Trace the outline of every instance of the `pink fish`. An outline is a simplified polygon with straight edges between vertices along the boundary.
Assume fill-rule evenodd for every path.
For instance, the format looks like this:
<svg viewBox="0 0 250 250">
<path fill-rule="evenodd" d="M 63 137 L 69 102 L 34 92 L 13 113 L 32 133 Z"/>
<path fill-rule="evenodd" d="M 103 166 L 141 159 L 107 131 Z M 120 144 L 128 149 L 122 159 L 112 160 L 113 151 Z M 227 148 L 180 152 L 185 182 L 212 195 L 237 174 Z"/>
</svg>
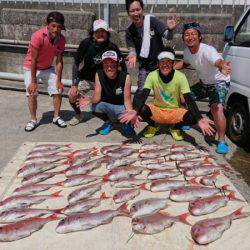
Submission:
<svg viewBox="0 0 250 250">
<path fill-rule="evenodd" d="M 205 245 L 217 240 L 221 237 L 224 232 L 225 231 L 229 229 L 231 225 L 233 220 L 243 218 L 250 216 L 250 212 L 242 212 L 242 208 L 241 208 L 226 216 L 209 219 L 207 219 L 199 221 L 192 226 L 191 231 L 192 238 L 193 238 L 195 242 L 201 245 Z"/>
<path fill-rule="evenodd" d="M 186 224 L 190 226 L 191 225 L 186 219 L 190 214 L 188 213 L 182 214 L 178 216 L 171 216 L 167 213 L 160 212 L 158 213 L 152 214 L 134 218 L 132 220 L 132 228 L 133 232 L 143 234 L 155 234 L 160 232 L 170 227 L 176 222 L 180 222 Z"/>
<path fill-rule="evenodd" d="M 229 195 L 225 195 L 221 196 L 222 195 L 217 195 L 205 198 L 199 199 L 189 202 L 189 210 L 192 215 L 197 216 L 203 215 L 215 212 L 216 211 L 221 208 L 226 206 L 229 200 L 238 201 L 244 201 L 235 197 L 235 192 L 231 191 Z"/>
<path fill-rule="evenodd" d="M 27 219 L 14 223 L 0 227 L 0 242 L 9 242 L 21 239 L 29 236 L 33 233 L 39 230 L 47 223 L 54 220 L 58 220 L 58 216 L 54 214 L 46 218 L 43 218 L 35 217 Z"/>
</svg>

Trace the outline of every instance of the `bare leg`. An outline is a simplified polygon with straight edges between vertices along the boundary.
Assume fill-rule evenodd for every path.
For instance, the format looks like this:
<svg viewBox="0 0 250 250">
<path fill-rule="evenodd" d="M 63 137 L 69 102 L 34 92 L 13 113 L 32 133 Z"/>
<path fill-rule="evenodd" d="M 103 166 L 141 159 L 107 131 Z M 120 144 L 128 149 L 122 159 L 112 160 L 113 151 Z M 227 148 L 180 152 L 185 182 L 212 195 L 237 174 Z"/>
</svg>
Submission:
<svg viewBox="0 0 250 250">
<path fill-rule="evenodd" d="M 36 115 L 37 107 L 37 96 L 33 95 L 29 95 L 31 96 L 28 96 L 28 105 L 30 113 L 31 119 L 32 120 L 36 121 L 37 119 Z"/>
<path fill-rule="evenodd" d="M 225 139 L 226 123 L 226 119 L 224 115 L 223 109 L 223 105 L 221 104 L 216 103 L 211 106 L 211 112 L 213 116 L 214 120 L 214 121 L 218 135 L 218 141 L 224 141 Z"/>
<path fill-rule="evenodd" d="M 58 117 L 60 112 L 61 105 L 62 99 L 62 95 L 53 95 L 53 99 L 54 111 L 54 117 Z"/>
</svg>

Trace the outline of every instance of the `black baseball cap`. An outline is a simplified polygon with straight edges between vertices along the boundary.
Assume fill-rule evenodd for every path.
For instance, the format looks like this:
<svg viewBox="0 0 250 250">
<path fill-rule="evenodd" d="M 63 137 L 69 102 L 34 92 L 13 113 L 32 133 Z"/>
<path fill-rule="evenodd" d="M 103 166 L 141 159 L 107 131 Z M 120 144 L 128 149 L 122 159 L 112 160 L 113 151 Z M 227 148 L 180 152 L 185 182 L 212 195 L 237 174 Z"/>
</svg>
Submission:
<svg viewBox="0 0 250 250">
<path fill-rule="evenodd" d="M 199 23 L 195 22 L 190 22 L 192 23 L 187 23 L 183 25 L 183 29 L 182 33 L 183 35 L 185 31 L 189 29 L 193 29 L 197 30 L 201 35 L 202 31 L 202 28 Z"/>
<path fill-rule="evenodd" d="M 62 29 L 65 30 L 66 30 L 65 27 L 64 22 L 65 20 L 63 14 L 59 12 L 55 11 L 54 12 L 50 12 L 47 17 L 47 23 L 54 22 L 58 23 L 62 25 Z"/>
</svg>

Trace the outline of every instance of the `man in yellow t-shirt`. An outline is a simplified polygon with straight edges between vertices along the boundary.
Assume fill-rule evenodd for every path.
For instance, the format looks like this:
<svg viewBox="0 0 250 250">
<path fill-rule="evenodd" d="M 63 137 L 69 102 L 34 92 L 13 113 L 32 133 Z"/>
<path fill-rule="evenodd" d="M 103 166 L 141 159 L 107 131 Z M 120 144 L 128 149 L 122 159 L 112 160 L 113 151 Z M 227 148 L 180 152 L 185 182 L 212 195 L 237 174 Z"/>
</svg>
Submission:
<svg viewBox="0 0 250 250">
<path fill-rule="evenodd" d="M 184 74 L 177 70 L 173 69 L 175 57 L 175 53 L 173 49 L 167 48 L 158 55 L 158 63 L 159 69 L 156 70 L 150 73 L 147 78 L 142 93 L 134 98 L 133 103 L 133 110 L 128 111 L 120 117 L 121 122 L 131 122 L 136 126 L 138 125 L 140 117 L 149 124 L 148 128 L 144 134 L 145 137 L 149 138 L 153 137 L 160 127 L 157 124 L 174 124 L 174 126 L 169 130 L 175 140 L 183 140 L 180 128 L 183 125 L 193 125 L 197 123 L 203 133 L 210 136 L 214 133 L 214 129 L 209 125 L 209 121 L 202 117 L 196 104 L 191 95 L 188 82 Z M 151 90 L 154 92 L 154 99 L 153 103 L 145 104 Z M 188 109 L 180 108 L 180 96 L 183 95 Z"/>
</svg>

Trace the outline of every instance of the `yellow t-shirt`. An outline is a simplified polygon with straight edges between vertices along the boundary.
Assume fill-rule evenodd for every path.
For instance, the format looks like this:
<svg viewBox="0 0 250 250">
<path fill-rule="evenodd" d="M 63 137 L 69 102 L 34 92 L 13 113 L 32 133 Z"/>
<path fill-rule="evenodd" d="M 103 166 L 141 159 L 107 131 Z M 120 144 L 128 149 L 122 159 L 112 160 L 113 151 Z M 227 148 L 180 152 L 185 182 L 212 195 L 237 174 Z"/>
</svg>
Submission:
<svg viewBox="0 0 250 250">
<path fill-rule="evenodd" d="M 182 94 L 189 93 L 190 91 L 189 85 L 186 77 L 185 74 L 184 74 L 177 70 L 175 70 L 174 76 L 172 80 L 168 83 L 167 84 L 162 81 L 159 74 L 159 70 L 155 70 L 150 73 L 147 78 L 145 82 L 144 88 L 153 90 L 154 96 L 154 105 L 160 108 L 168 110 L 178 108 L 180 107 L 180 95 Z"/>
</svg>

